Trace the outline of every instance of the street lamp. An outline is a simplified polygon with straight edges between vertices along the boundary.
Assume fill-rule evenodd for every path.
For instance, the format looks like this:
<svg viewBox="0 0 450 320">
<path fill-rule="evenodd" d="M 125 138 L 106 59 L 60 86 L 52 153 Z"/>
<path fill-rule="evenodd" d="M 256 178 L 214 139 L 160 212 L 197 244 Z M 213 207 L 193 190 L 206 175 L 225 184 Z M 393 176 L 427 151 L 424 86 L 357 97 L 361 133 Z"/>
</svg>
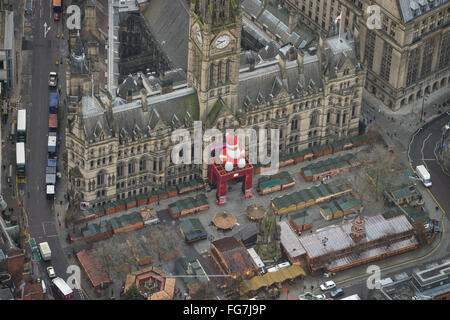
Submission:
<svg viewBox="0 0 450 320">
<path fill-rule="evenodd" d="M 424 105 L 425 101 L 429 94 L 424 94 L 423 97 L 423 101 L 422 105 L 421 116 L 420 120 L 423 121 L 424 109 Z"/>
</svg>

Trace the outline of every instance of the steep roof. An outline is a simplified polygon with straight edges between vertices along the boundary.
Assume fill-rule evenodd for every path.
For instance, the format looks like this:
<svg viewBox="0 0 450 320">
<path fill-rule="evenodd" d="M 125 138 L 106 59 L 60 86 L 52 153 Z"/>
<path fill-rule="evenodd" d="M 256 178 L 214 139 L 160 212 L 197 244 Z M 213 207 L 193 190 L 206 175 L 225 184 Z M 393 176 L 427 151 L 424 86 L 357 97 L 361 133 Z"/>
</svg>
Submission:
<svg viewBox="0 0 450 320">
<path fill-rule="evenodd" d="M 189 17 L 189 7 L 181 1 L 151 0 L 144 12 L 143 16 L 153 36 L 160 45 L 162 49 L 176 68 L 181 68 L 187 71 L 188 43 Z"/>
</svg>

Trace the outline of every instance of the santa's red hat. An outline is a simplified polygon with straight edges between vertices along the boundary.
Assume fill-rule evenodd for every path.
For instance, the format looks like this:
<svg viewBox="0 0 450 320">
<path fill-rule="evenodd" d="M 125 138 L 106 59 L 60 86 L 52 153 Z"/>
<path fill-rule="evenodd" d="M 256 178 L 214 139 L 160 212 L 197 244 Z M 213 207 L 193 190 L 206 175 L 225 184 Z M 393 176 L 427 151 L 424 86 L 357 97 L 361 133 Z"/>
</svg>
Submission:
<svg viewBox="0 0 450 320">
<path fill-rule="evenodd" d="M 227 140 L 226 142 L 227 146 L 237 146 L 238 144 L 238 140 L 235 135 L 228 134 L 227 136 Z"/>
</svg>

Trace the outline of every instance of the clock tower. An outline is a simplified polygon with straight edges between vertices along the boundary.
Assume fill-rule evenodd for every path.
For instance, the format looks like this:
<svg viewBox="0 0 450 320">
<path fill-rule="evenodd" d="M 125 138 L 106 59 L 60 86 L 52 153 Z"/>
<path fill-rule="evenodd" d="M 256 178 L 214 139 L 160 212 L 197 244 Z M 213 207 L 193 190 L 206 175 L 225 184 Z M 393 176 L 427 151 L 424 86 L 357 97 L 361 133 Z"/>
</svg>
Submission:
<svg viewBox="0 0 450 320">
<path fill-rule="evenodd" d="M 188 68 L 187 73 L 188 85 L 194 87 L 197 91 L 200 107 L 199 120 L 205 121 L 215 104 L 220 98 L 234 113 L 238 108 L 238 91 L 239 63 L 242 21 L 240 0 L 192 0 L 190 11 Z"/>
</svg>

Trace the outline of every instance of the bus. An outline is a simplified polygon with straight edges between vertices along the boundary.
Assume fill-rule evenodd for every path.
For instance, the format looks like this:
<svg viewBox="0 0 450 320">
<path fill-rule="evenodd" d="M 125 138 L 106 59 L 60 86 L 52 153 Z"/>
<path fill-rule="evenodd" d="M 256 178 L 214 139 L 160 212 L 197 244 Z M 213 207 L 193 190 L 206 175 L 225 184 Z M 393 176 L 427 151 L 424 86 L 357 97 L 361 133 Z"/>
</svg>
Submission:
<svg viewBox="0 0 450 320">
<path fill-rule="evenodd" d="M 24 178 L 25 176 L 25 143 L 23 142 L 20 142 L 16 143 L 16 173 L 18 177 Z"/>
<path fill-rule="evenodd" d="M 26 142 L 26 110 L 24 109 L 20 109 L 22 110 L 18 110 L 18 114 L 17 131 L 17 141 L 20 142 Z"/>
<path fill-rule="evenodd" d="M 62 299 L 67 300 L 73 300 L 74 298 L 74 293 L 72 289 L 69 286 L 62 278 L 58 277 L 57 277 L 52 280 L 52 286 L 55 291 Z"/>
<path fill-rule="evenodd" d="M 62 0 L 53 0 L 52 6 L 53 8 L 53 13 L 54 19 L 55 21 L 59 21 L 61 17 L 62 7 Z"/>
</svg>

